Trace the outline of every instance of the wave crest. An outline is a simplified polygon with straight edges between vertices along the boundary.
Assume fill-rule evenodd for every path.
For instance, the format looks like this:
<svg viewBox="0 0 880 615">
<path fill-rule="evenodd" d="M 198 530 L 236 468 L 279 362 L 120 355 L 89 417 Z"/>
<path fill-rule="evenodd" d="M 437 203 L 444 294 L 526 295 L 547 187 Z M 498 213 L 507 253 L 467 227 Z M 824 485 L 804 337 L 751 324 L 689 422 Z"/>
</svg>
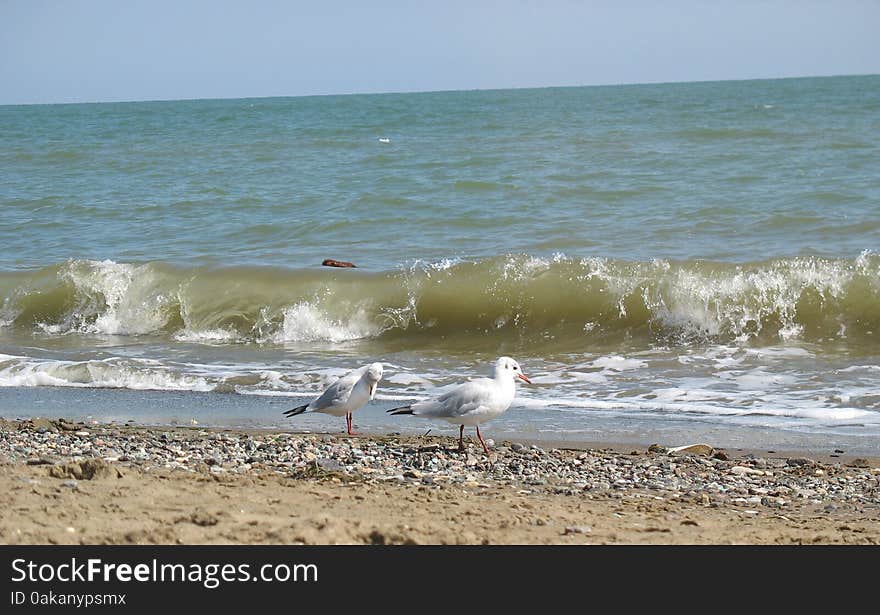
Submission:
<svg viewBox="0 0 880 615">
<path fill-rule="evenodd" d="M 51 335 L 85 334 L 169 336 L 179 341 L 214 343 L 340 343 L 375 338 L 420 343 L 434 339 L 483 337 L 531 343 L 580 344 L 597 336 L 645 336 L 668 343 L 789 339 L 865 338 L 880 330 L 880 256 L 867 251 L 854 260 L 803 257 L 739 264 L 698 261 L 626 261 L 595 257 L 575 260 L 560 254 L 547 258 L 513 254 L 474 262 L 417 263 L 395 271 L 375 273 L 359 270 L 252 268 L 176 268 L 160 263 L 130 264 L 107 261 L 74 260 L 25 275 L 0 273 L 0 292 L 4 292 L 0 325 Z"/>
</svg>

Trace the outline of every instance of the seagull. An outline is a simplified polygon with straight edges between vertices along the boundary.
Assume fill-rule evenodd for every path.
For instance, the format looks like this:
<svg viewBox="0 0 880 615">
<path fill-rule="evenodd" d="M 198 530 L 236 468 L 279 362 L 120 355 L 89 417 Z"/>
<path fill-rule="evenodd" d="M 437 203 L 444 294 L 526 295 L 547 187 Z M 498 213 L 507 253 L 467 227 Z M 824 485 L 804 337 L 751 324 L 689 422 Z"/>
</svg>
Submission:
<svg viewBox="0 0 880 615">
<path fill-rule="evenodd" d="M 356 435 L 352 427 L 352 413 L 374 397 L 378 383 L 383 375 L 383 367 L 381 363 L 375 362 L 352 371 L 341 377 L 331 385 L 317 398 L 311 402 L 284 412 L 284 416 L 291 417 L 307 412 L 319 412 L 336 416 L 346 416 L 347 431 L 348 435 Z"/>
<path fill-rule="evenodd" d="M 477 436 L 488 456 L 489 450 L 480 432 L 479 424 L 499 416 L 507 410 L 514 398 L 516 389 L 516 380 L 519 379 L 531 384 L 530 380 L 523 374 L 518 362 L 509 357 L 501 357 L 495 361 L 493 378 L 478 378 L 471 380 L 436 398 L 388 410 L 391 415 L 407 414 L 442 419 L 460 426 L 459 450 L 464 450 L 463 433 L 465 425 L 472 425 L 476 427 Z"/>
</svg>

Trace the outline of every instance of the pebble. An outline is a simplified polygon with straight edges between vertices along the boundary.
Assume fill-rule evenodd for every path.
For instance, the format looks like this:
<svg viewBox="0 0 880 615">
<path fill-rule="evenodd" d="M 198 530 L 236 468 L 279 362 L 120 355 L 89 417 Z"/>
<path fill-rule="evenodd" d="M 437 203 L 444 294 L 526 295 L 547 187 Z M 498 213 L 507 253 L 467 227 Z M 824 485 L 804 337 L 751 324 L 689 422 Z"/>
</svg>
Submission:
<svg viewBox="0 0 880 615">
<path fill-rule="evenodd" d="M 744 466 L 734 466 L 728 471 L 735 475 L 758 475 L 760 476 L 765 474 L 764 470 L 760 470 Z"/>
<path fill-rule="evenodd" d="M 323 458 L 317 460 L 317 465 L 324 470 L 330 472 L 341 472 L 345 469 L 343 465 L 338 461 L 334 459 Z"/>
<path fill-rule="evenodd" d="M 790 466 L 813 466 L 818 464 L 814 460 L 802 457 L 798 458 L 791 458 L 787 459 L 787 464 Z"/>
<path fill-rule="evenodd" d="M 80 455 L 112 461 L 114 467 L 169 468 L 175 471 L 208 472 L 213 474 L 265 472 L 327 480 L 321 473 L 310 475 L 308 469 L 320 468 L 337 478 L 352 477 L 368 483 L 395 481 L 437 489 L 450 485 L 475 489 L 508 484 L 524 495 L 540 491 L 565 494 L 559 497 L 628 497 L 638 493 L 661 499 L 683 498 L 713 506 L 734 502 L 751 507 L 785 507 L 792 499 L 828 505 L 880 505 L 877 469 L 864 467 L 859 459 L 856 470 L 817 462 L 807 458 L 740 457 L 734 460 L 716 451 L 714 456 L 669 456 L 666 450 L 634 456 L 606 450 L 579 451 L 547 449 L 515 442 L 494 448 L 489 458 L 478 446 L 463 454 L 454 451 L 455 438 L 376 438 L 347 439 L 329 435 L 261 433 L 255 435 L 182 429 L 161 430 L 122 425 L 90 425 L 87 431 L 66 421 L 10 421 L 0 424 L 0 459 L 35 465 L 68 464 Z M 72 481 L 53 483 L 69 489 L 78 489 Z"/>
</svg>

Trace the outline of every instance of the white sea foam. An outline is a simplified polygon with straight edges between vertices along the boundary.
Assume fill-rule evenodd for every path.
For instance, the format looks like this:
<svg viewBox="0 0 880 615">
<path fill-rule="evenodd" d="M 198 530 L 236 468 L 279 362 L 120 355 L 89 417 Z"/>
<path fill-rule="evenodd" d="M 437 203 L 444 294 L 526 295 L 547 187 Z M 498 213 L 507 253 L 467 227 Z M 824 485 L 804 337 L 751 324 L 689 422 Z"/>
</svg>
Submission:
<svg viewBox="0 0 880 615">
<path fill-rule="evenodd" d="M 780 359 L 797 358 L 808 358 L 815 355 L 808 350 L 800 347 L 792 346 L 788 347 L 775 347 L 753 348 L 746 349 L 745 352 L 748 355 L 764 358 Z"/>
<path fill-rule="evenodd" d="M 167 317 L 165 310 L 171 298 L 157 291 L 153 271 L 149 265 L 138 266 L 109 260 L 100 261 L 74 260 L 58 274 L 74 286 L 80 302 L 77 311 L 68 315 L 67 322 L 61 325 L 46 325 L 43 330 L 53 333 L 65 333 L 71 331 L 117 335 L 132 335 L 148 333 L 159 329 L 165 324 Z"/>
<path fill-rule="evenodd" d="M 426 265 L 426 268 L 436 271 L 444 271 L 448 270 L 457 265 L 463 262 L 461 258 L 455 257 L 450 258 L 444 258 L 439 261 L 433 262 Z"/>
<path fill-rule="evenodd" d="M 268 340 L 275 343 L 296 342 L 329 342 L 336 343 L 373 337 L 381 333 L 382 328 L 371 321 L 364 310 L 357 310 L 346 320 L 338 320 L 328 315 L 325 311 L 309 302 L 303 301 L 284 309 L 283 314 L 283 323 L 280 329 L 272 334 Z"/>
<path fill-rule="evenodd" d="M 595 385 L 608 383 L 608 377 L 600 372 L 587 372 L 560 370 L 556 370 L 546 374 L 529 376 L 532 383 L 538 385 L 555 385 L 570 384 L 587 383 Z"/>
<path fill-rule="evenodd" d="M 398 372 L 383 378 L 383 382 L 408 386 L 415 384 L 425 386 L 432 386 L 431 382 L 423 377 L 418 375 L 404 372 Z"/>
<path fill-rule="evenodd" d="M 18 311 L 11 310 L 4 307 L 0 312 L 0 328 L 7 327 L 13 324 L 18 315 Z"/>
<path fill-rule="evenodd" d="M 719 396 L 717 392 L 710 391 L 699 389 L 687 389 L 675 387 L 655 389 L 648 394 L 641 396 L 644 397 L 650 396 L 651 402 L 663 402 L 676 401 L 683 402 L 706 401 L 717 401 Z"/>
<path fill-rule="evenodd" d="M 880 412 L 847 407 L 801 406 L 787 406 L 764 405 L 745 408 L 731 405 L 704 403 L 665 402 L 653 400 L 644 401 L 630 400 L 586 399 L 580 398 L 562 397 L 550 399 L 537 399 L 518 397 L 513 404 L 530 408 L 568 408 L 572 410 L 593 411 L 639 411 L 650 414 L 677 415 L 685 416 L 691 414 L 746 417 L 751 416 L 761 416 L 785 418 L 808 419 L 830 423 L 856 420 L 873 424 L 880 424 Z"/>
<path fill-rule="evenodd" d="M 197 331 L 185 329 L 178 332 L 173 336 L 176 341 L 192 343 L 210 343 L 214 342 L 227 343 L 241 340 L 241 336 L 235 332 L 219 328 Z"/>
<path fill-rule="evenodd" d="M 113 358 L 102 360 L 80 361 L 58 361 L 22 358 L 10 362 L 0 368 L 0 387 L 24 387 L 47 386 L 109 388 L 121 388 L 138 390 L 199 391 L 208 391 L 213 389 L 213 385 L 205 378 L 175 372 L 167 368 L 161 368 L 130 359 Z"/>
<path fill-rule="evenodd" d="M 620 318 L 628 317 L 628 307 L 638 297 L 650 314 L 651 322 L 659 325 L 660 330 L 677 334 L 682 341 L 727 335 L 743 343 L 762 333 L 769 326 L 783 341 L 802 338 L 805 328 L 798 320 L 799 303 L 806 294 L 823 303 L 842 301 L 856 274 L 873 280 L 880 286 L 880 272 L 874 272 L 876 259 L 870 254 L 863 254 L 853 266 L 843 261 L 815 258 L 784 259 L 755 267 L 720 268 L 710 272 L 701 264 L 673 265 L 667 261 L 658 259 L 648 262 L 623 263 L 596 257 L 579 261 L 584 270 L 583 281 L 601 282 L 608 297 L 616 302 Z"/>
<path fill-rule="evenodd" d="M 604 356 L 597 359 L 592 362 L 593 367 L 605 369 L 618 372 L 622 371 L 639 369 L 647 367 L 647 363 L 643 361 L 635 359 L 630 359 L 617 355 Z"/>
<path fill-rule="evenodd" d="M 608 382 L 608 378 L 600 372 L 586 372 L 572 371 L 567 373 L 574 381 L 589 383 L 596 385 L 600 384 L 604 384 Z"/>
<path fill-rule="evenodd" d="M 729 379 L 733 381 L 741 388 L 756 391 L 764 391 L 782 386 L 789 386 L 795 383 L 796 379 L 790 375 L 770 373 L 762 369 L 755 369 L 748 372 L 738 375 L 729 374 Z"/>
<path fill-rule="evenodd" d="M 870 365 L 856 365 L 836 370 L 840 373 L 863 372 L 867 372 L 880 371 L 880 365 Z"/>
</svg>

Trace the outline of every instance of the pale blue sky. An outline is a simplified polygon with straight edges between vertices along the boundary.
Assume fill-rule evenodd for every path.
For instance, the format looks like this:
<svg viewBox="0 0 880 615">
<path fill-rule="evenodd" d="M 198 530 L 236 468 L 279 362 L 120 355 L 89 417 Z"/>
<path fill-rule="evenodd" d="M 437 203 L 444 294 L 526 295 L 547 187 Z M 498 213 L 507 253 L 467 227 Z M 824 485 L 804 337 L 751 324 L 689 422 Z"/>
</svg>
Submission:
<svg viewBox="0 0 880 615">
<path fill-rule="evenodd" d="M 735 79 L 820 75 L 880 73 L 880 0 L 606 0 L 514 0 L 362 1 L 316 0 L 312 2 L 260 0 L 0 0 L 0 104 L 19 103 L 252 97 L 367 92 L 412 91 Z"/>
</svg>

